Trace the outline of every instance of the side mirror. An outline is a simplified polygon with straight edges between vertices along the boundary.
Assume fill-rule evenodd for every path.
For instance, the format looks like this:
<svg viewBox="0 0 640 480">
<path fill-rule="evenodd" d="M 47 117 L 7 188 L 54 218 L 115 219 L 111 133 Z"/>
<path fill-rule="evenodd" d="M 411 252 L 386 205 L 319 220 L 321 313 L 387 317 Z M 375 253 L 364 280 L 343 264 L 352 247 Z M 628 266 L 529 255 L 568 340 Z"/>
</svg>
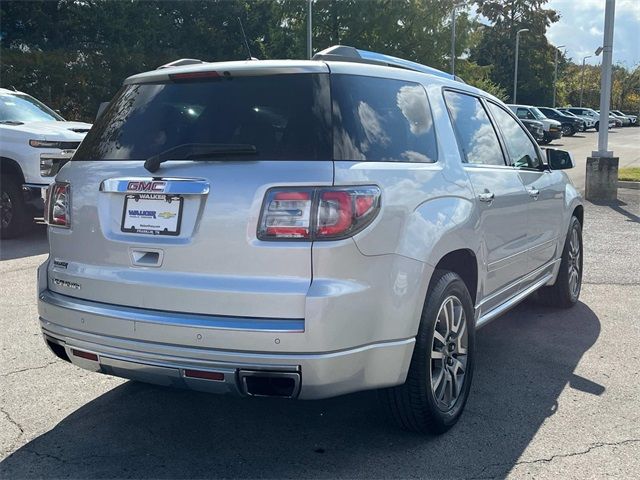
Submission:
<svg viewBox="0 0 640 480">
<path fill-rule="evenodd" d="M 561 170 L 573 168 L 575 167 L 575 164 L 571 154 L 569 152 L 562 150 L 547 148 L 545 150 L 548 167 L 552 170 Z"/>
<path fill-rule="evenodd" d="M 97 120 L 102 114 L 106 108 L 109 104 L 109 102 L 101 102 L 97 111 L 95 119 Z"/>
</svg>

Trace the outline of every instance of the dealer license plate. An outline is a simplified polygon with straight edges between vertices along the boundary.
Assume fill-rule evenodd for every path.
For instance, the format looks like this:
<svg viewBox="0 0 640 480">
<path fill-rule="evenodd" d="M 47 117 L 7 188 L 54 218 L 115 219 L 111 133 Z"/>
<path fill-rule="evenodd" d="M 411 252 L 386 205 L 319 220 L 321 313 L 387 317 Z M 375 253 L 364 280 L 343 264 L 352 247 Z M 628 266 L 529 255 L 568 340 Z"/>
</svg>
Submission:
<svg viewBox="0 0 640 480">
<path fill-rule="evenodd" d="M 175 236 L 179 235 L 181 222 L 183 197 L 176 195 L 152 194 L 126 194 L 121 227 L 122 232 L 155 235 L 170 235 Z"/>
</svg>

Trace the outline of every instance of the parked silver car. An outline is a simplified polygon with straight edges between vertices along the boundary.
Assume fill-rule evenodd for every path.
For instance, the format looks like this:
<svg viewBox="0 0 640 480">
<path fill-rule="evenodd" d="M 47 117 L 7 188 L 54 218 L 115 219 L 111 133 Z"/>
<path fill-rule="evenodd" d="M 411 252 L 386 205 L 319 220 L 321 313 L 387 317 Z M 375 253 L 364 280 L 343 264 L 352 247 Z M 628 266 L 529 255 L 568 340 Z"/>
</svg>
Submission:
<svg viewBox="0 0 640 480">
<path fill-rule="evenodd" d="M 378 388 L 401 426 L 418 431 L 444 432 L 458 420 L 468 396 L 476 357 L 475 331 L 534 292 L 548 304 L 568 308 L 577 302 L 582 282 L 582 199 L 562 169 L 574 166 L 569 153 L 550 149 L 543 153 L 515 115 L 496 98 L 429 67 L 348 47 L 334 47 L 318 54 L 313 61 L 252 61 L 182 64 L 130 77 L 95 124 L 71 161 L 60 171 L 48 197 L 50 257 L 38 270 L 39 316 L 45 340 L 56 355 L 86 369 L 127 378 L 220 393 L 316 399 Z"/>
</svg>

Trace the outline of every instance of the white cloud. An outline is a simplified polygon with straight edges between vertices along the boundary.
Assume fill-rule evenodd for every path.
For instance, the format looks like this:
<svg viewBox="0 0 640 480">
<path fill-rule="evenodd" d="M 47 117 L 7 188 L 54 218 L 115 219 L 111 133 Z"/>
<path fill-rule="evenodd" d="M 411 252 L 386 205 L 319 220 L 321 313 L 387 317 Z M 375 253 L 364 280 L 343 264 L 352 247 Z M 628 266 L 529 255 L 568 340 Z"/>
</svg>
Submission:
<svg viewBox="0 0 640 480">
<path fill-rule="evenodd" d="M 583 57 L 593 55 L 586 63 L 599 64 L 602 59 L 592 54 L 603 42 L 604 13 L 605 0 L 550 0 L 547 7 L 554 9 L 561 15 L 561 20 L 550 27 L 547 35 L 551 43 L 557 45 L 566 45 L 567 54 L 577 63 L 581 62 Z M 640 30 L 640 0 L 617 0 L 616 5 L 614 32 L 613 62 L 625 64 L 628 68 L 640 64 L 640 43 L 637 38 Z"/>
<path fill-rule="evenodd" d="M 593 36 L 603 36 L 603 31 L 599 29 L 594 26 L 593 26 L 589 29 L 589 33 Z"/>
</svg>

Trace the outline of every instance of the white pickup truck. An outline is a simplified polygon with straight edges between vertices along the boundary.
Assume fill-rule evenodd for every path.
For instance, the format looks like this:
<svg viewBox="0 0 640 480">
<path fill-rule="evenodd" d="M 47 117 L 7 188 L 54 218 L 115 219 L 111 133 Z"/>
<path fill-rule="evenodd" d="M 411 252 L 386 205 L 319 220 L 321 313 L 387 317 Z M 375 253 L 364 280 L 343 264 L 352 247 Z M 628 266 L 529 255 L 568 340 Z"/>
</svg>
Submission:
<svg viewBox="0 0 640 480">
<path fill-rule="evenodd" d="M 60 167 L 69 160 L 92 125 L 86 123 L 65 121 L 60 115 L 36 99 L 22 92 L 0 88 L 0 238 L 10 238 L 19 236 L 34 217 L 43 214 L 43 191 L 53 180 Z"/>
</svg>

